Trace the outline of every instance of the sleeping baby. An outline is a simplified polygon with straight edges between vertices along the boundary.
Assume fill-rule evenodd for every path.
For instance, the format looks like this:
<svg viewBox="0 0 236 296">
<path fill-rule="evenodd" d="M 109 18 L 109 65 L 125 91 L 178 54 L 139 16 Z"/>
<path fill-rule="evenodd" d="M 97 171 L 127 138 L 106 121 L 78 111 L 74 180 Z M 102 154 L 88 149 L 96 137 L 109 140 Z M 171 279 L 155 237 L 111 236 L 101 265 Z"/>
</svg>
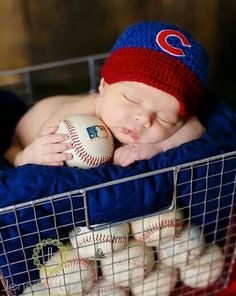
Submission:
<svg viewBox="0 0 236 296">
<path fill-rule="evenodd" d="M 7 151 L 5 155 L 12 165 L 17 166 L 29 163 L 58 166 L 63 165 L 64 161 L 71 159 L 73 155 L 67 151 L 71 148 L 71 144 L 65 143 L 68 135 L 56 133 L 59 122 L 74 114 L 84 114 L 96 116 L 104 122 L 117 140 L 118 144 L 114 153 L 114 163 L 121 166 L 126 166 L 138 160 L 149 159 L 159 153 L 178 146 L 186 142 L 199 138 L 206 131 L 195 115 L 202 97 L 203 91 L 206 84 L 208 68 L 208 56 L 204 49 L 189 33 L 174 25 L 166 23 L 151 21 L 146 21 L 129 26 L 118 38 L 101 70 L 101 78 L 97 94 L 78 96 L 59 96 L 47 98 L 40 101 L 25 113 L 18 123 L 16 127 L 11 146 Z"/>
</svg>

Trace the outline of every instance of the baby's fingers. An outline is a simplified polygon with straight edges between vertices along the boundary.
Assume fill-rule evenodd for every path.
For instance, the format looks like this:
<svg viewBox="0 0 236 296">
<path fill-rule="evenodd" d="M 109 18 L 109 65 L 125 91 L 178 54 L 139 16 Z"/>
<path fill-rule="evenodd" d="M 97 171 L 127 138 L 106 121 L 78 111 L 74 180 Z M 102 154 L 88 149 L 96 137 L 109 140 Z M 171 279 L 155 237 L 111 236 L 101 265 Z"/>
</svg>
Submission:
<svg viewBox="0 0 236 296">
<path fill-rule="evenodd" d="M 41 140 L 43 145 L 58 143 L 68 141 L 68 136 L 65 134 L 48 134 L 50 135 L 45 135 L 40 137 Z"/>
<path fill-rule="evenodd" d="M 40 136 L 43 136 L 56 133 L 56 130 L 57 132 L 59 126 L 58 125 L 55 125 L 48 127 L 44 129 L 44 130 L 40 132 Z"/>
<path fill-rule="evenodd" d="M 55 143 L 45 144 L 44 147 L 44 152 L 47 153 L 57 153 L 64 152 L 68 150 L 72 149 L 72 145 L 69 143 L 65 143 L 61 142 L 63 143 Z"/>
<path fill-rule="evenodd" d="M 52 162 L 48 163 L 44 162 L 43 164 L 42 162 L 42 165 L 46 165 L 55 166 L 62 166 L 65 164 L 62 162 Z"/>
<path fill-rule="evenodd" d="M 114 154 L 114 164 L 116 164 L 125 167 L 123 166 L 127 166 L 133 162 L 134 162 L 133 156 L 128 153 L 127 152 L 129 151 L 125 151 L 119 150 L 120 151 L 116 151 L 118 152 Z"/>
<path fill-rule="evenodd" d="M 73 157 L 71 153 L 56 153 L 54 154 L 45 154 L 43 159 L 43 163 L 49 163 L 64 162 L 64 161 L 72 159 L 72 157 Z"/>
<path fill-rule="evenodd" d="M 121 165 L 119 166 L 125 167 L 129 165 L 135 161 L 134 159 L 127 156 L 127 157 L 122 158 L 114 160 L 114 164 Z"/>
</svg>

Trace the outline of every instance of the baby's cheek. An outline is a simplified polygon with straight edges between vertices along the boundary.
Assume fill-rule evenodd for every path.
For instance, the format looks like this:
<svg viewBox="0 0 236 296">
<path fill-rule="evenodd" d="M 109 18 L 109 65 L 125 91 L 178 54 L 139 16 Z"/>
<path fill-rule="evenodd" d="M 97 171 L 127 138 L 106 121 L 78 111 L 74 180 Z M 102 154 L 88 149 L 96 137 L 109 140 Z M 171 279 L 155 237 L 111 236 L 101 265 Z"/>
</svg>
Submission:
<svg viewBox="0 0 236 296">
<path fill-rule="evenodd" d="M 163 140 L 169 136 L 171 132 L 161 127 L 157 127 L 155 128 L 151 128 L 143 131 L 142 136 L 142 142 L 145 143 L 154 143 L 159 142 Z"/>
</svg>

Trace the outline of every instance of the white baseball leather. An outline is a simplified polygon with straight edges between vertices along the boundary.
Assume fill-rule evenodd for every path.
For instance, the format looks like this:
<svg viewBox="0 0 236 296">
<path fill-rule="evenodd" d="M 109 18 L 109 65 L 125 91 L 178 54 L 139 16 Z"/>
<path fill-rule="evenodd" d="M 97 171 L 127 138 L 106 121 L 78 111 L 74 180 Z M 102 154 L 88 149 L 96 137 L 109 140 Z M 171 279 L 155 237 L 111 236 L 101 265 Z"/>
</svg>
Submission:
<svg viewBox="0 0 236 296">
<path fill-rule="evenodd" d="M 57 133 L 67 134 L 72 147 L 68 152 L 72 153 L 73 157 L 71 160 L 67 160 L 66 163 L 69 166 L 75 166 L 81 168 L 85 168 L 96 167 L 102 164 L 108 162 L 112 158 L 114 150 L 114 144 L 112 135 L 110 131 L 102 121 L 98 118 L 93 116 L 85 115 L 75 115 L 70 117 L 59 123 L 59 127 Z"/>
</svg>

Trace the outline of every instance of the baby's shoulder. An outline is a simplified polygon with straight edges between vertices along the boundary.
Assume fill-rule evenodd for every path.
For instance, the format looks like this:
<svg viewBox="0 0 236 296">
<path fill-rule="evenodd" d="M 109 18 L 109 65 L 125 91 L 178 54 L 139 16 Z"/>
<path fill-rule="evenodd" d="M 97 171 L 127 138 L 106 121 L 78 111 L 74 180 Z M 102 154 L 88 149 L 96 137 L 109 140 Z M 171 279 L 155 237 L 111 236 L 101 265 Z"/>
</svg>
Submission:
<svg viewBox="0 0 236 296">
<path fill-rule="evenodd" d="M 54 96 L 46 97 L 42 99 L 40 99 L 35 105 L 34 103 L 33 109 L 38 110 L 44 109 L 49 110 L 52 112 L 53 111 L 58 110 L 56 109 L 66 108 L 70 106 L 78 103 L 78 104 L 82 101 L 83 101 L 86 96 L 82 95 L 58 95 Z"/>
<path fill-rule="evenodd" d="M 84 113 L 85 114 L 90 114 L 94 112 L 94 102 L 93 95 L 60 95 L 58 96 L 48 97 L 41 100 L 36 104 L 33 107 L 29 112 L 32 115 L 38 116 L 43 114 L 44 120 L 52 116 L 56 118 L 54 119 L 60 120 L 64 119 L 71 115 Z"/>
<path fill-rule="evenodd" d="M 58 105 L 70 103 L 79 101 L 84 96 L 80 95 L 55 95 L 57 96 L 52 96 L 41 99 L 38 103 L 39 104 L 46 104 L 44 105 L 51 104 L 56 104 Z"/>
<path fill-rule="evenodd" d="M 75 94 L 73 95 L 61 95 L 49 97 L 43 99 L 42 102 L 48 103 L 65 104 L 77 103 L 84 102 L 88 102 L 92 100 L 96 97 L 97 94 Z"/>
</svg>

